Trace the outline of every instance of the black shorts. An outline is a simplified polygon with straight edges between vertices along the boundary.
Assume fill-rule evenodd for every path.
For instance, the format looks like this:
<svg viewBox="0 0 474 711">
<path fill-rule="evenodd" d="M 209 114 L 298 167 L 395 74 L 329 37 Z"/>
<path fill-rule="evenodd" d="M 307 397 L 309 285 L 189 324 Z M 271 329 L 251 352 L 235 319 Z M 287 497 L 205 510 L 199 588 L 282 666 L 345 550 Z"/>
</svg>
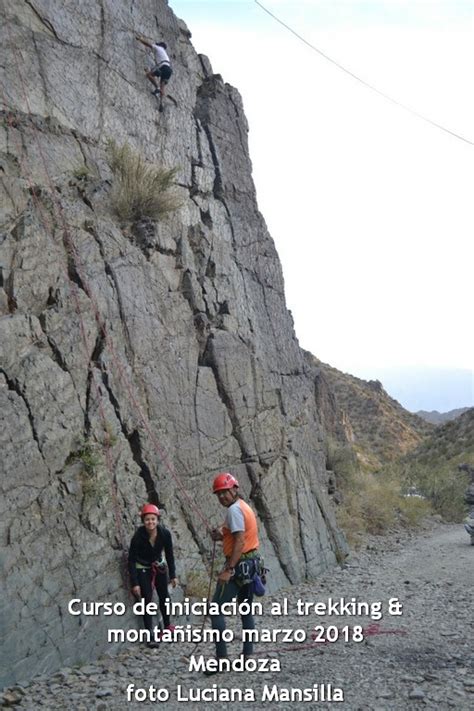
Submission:
<svg viewBox="0 0 474 711">
<path fill-rule="evenodd" d="M 154 67 L 151 73 L 155 76 L 160 78 L 163 82 L 167 83 L 170 78 L 172 74 L 171 66 L 167 64 L 162 64 L 164 65 Z"/>
</svg>

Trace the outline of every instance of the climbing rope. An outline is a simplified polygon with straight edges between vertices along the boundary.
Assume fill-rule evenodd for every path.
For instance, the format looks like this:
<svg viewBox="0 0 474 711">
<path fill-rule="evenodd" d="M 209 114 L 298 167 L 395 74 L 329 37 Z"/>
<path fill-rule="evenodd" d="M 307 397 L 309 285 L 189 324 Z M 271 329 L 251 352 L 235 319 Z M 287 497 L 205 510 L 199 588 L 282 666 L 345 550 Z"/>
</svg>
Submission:
<svg viewBox="0 0 474 711">
<path fill-rule="evenodd" d="M 269 653 L 274 653 L 281 652 L 281 653 L 305 650 L 310 650 L 319 648 L 323 645 L 330 644 L 334 644 L 334 642 L 327 639 L 321 640 L 315 639 L 315 634 L 311 633 L 313 641 L 305 644 L 288 645 L 280 647 L 276 647 L 259 652 L 254 656 L 263 656 Z M 404 636 L 408 634 L 407 630 L 399 629 L 390 629 L 384 630 L 379 623 L 372 623 L 365 628 L 362 628 L 362 634 L 364 638 L 366 637 L 382 635 L 400 635 Z M 339 634 L 337 639 L 343 641 L 344 638 L 343 634 Z M 342 628 L 337 628 L 340 633 Z"/>
<path fill-rule="evenodd" d="M 211 596 L 212 584 L 214 572 L 214 567 L 216 555 L 216 543 L 217 542 L 213 541 L 213 545 L 212 552 L 210 569 L 208 590 L 207 593 L 207 601 L 209 602 Z M 200 638 L 192 650 L 187 656 L 188 659 L 195 654 L 202 642 L 203 632 L 207 618 L 209 616 L 207 612 L 203 617 L 199 632 L 199 636 Z"/>
<path fill-rule="evenodd" d="M 104 320 L 101 316 L 92 291 L 88 284 L 81 261 L 70 232 L 70 227 L 65 216 L 62 206 L 57 197 L 38 135 L 38 130 L 34 122 L 32 122 L 35 137 L 52 198 L 56 223 L 62 225 L 64 243 L 73 258 L 75 268 L 85 292 L 90 300 L 97 324 L 111 353 L 112 359 L 122 382 L 127 389 L 131 401 L 139 415 L 143 425 L 148 434 L 153 445 L 166 469 L 175 481 L 178 487 L 191 508 L 197 513 L 206 529 L 211 530 L 208 521 L 188 493 L 184 485 L 167 458 L 166 454 L 159 444 L 136 398 L 123 367 L 118 358 Z M 117 488 L 113 473 L 113 468 L 110 456 L 110 436 L 107 429 L 100 389 L 96 382 L 94 371 L 91 371 L 92 383 L 99 405 L 99 410 L 104 422 L 106 457 L 106 461 L 110 476 L 115 517 L 122 544 L 122 550 L 125 551 L 125 544 L 117 498 Z M 17 73 L 19 77 L 25 103 L 30 115 L 32 114 L 20 66 L 23 62 L 22 54 L 13 41 L 8 23 L 7 30 L 11 46 L 13 47 Z M 80 325 L 81 335 L 87 356 L 91 352 L 78 299 L 76 285 L 70 285 Z M 28 168 L 24 164 L 23 158 L 20 158 L 22 169 L 27 178 L 34 203 L 43 226 L 47 231 L 47 221 L 44 217 Z M 13 128 L 13 113 L 8 113 L 9 126 Z M 70 284 L 70 278 L 66 275 L 65 283 Z M 18 150 L 20 157 L 23 151 Z M 22 61 L 18 61 L 18 55 Z"/>
<path fill-rule="evenodd" d="M 100 312 L 92 291 L 88 283 L 81 260 L 71 236 L 69 226 L 65 217 L 63 208 L 57 197 L 40 141 L 38 139 L 38 129 L 33 122 L 34 132 L 45 173 L 50 189 L 53 203 L 56 209 L 56 220 L 59 214 L 59 220 L 62 224 L 63 233 L 67 246 L 72 254 L 77 272 L 85 292 L 90 299 L 95 319 L 108 347 L 121 381 L 126 387 L 129 397 L 163 464 L 176 483 L 189 505 L 196 513 L 207 530 L 211 529 L 206 518 L 188 493 L 186 488 L 169 461 L 166 453 L 159 443 L 151 428 L 135 395 L 130 382 L 118 357 L 113 343 Z M 20 80 L 26 105 L 31 116 L 31 110 L 20 67 L 20 62 L 17 61 L 17 70 Z M 80 308 L 78 314 L 81 321 L 81 329 L 85 334 L 85 329 Z M 12 44 L 15 50 L 23 61 L 22 53 Z M 7 23 L 9 37 L 11 42 L 10 30 Z"/>
<path fill-rule="evenodd" d="M 100 416 L 103 422 L 104 432 L 105 459 L 111 485 L 112 501 L 115 521 L 119 534 L 123 560 L 122 559 L 121 571 L 123 578 L 125 575 L 126 561 L 124 557 L 126 548 L 124 532 L 121 517 L 119 512 L 118 495 L 110 449 L 110 438 L 100 389 L 95 378 L 94 368 L 90 368 L 91 382 L 97 400 Z M 37 192 L 33 183 L 31 173 L 23 158 L 23 151 L 18 139 L 17 144 L 18 158 L 22 174 L 25 175 L 33 202 L 43 228 L 48 233 L 48 221 L 45 215 L 43 207 L 38 199 Z M 65 284 L 69 287 L 73 300 L 75 311 L 78 319 L 82 343 L 84 347 L 87 361 L 92 350 L 86 331 L 78 296 L 78 287 L 70 280 L 66 270 L 64 270 Z M 12 135 L 15 135 L 13 113 L 7 112 L 6 116 Z M 2 83 L 2 95 L 5 100 L 5 91 Z M 42 154 L 41 144 L 39 148 Z M 53 230 L 54 225 L 50 225 Z"/>
</svg>

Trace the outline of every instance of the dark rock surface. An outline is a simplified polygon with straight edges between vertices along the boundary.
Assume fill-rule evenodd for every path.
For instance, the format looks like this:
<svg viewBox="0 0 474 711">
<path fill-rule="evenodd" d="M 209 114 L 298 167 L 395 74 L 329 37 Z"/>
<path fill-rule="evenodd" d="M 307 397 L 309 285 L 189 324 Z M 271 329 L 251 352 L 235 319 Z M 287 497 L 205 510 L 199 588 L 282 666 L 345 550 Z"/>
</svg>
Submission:
<svg viewBox="0 0 474 711">
<path fill-rule="evenodd" d="M 272 588 L 317 577 L 344 554 L 345 543 L 336 527 L 326 489 L 324 432 L 317 406 L 317 370 L 300 350 L 286 305 L 280 262 L 256 202 L 247 143 L 247 125 L 239 93 L 212 72 L 209 60 L 194 53 L 187 28 L 162 0 L 144 3 L 31 1 L 2 3 L 1 38 L 5 59 L 0 70 L 4 100 L 0 136 L 2 206 L 0 242 L 0 456 L 2 586 L 0 598 L 4 684 L 95 658 L 104 647 L 103 629 L 66 614 L 68 599 L 117 600 L 126 598 L 121 572 L 124 550 L 136 526 L 138 506 L 149 497 L 166 509 L 165 523 L 174 533 L 179 576 L 185 584 L 190 570 L 204 573 L 209 541 L 204 523 L 217 524 L 222 516 L 208 489 L 214 472 L 231 467 L 259 515 L 263 550 L 272 571 Z M 169 167 L 177 166 L 181 207 L 161 221 L 122 226 L 112 212 L 110 197 L 112 178 L 105 150 L 109 139 L 129 144 L 148 159 Z M 168 42 L 175 72 L 161 114 L 142 71 L 148 59 L 133 35 L 157 32 Z"/>
</svg>

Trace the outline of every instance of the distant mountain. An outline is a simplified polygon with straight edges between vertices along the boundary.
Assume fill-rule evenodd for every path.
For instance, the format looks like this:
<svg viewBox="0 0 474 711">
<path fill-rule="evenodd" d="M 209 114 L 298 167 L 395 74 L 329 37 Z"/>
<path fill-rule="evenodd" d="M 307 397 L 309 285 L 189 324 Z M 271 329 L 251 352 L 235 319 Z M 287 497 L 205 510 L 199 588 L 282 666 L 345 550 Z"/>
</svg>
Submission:
<svg viewBox="0 0 474 711">
<path fill-rule="evenodd" d="M 448 412 L 454 409 L 474 406 L 474 371 L 468 369 L 407 366 L 403 367 L 385 367 L 357 369 L 354 373 L 359 377 L 366 379 L 377 379 L 382 382 L 386 391 L 407 409 L 414 413 L 420 410 L 429 411 Z"/>
<path fill-rule="evenodd" d="M 389 462 L 393 461 L 413 450 L 433 431 L 433 425 L 416 415 L 405 410 L 398 402 L 388 395 L 380 382 L 376 380 L 366 381 L 338 370 L 314 358 L 334 393 L 346 425 L 346 431 L 351 430 L 352 443 L 362 466 L 374 470 Z"/>
<path fill-rule="evenodd" d="M 370 487 L 364 490 L 364 478 L 354 472 L 344 441 L 344 437 L 350 441 L 361 468 L 367 471 L 377 472 L 376 479 L 397 481 L 406 492 L 412 487 L 419 491 L 446 520 L 461 521 L 465 511 L 464 494 L 468 479 L 459 468 L 462 463 L 474 467 L 474 408 L 459 408 L 448 413 L 434 413 L 435 417 L 452 417 L 446 422 L 437 425 L 404 409 L 396 400 L 389 396 L 379 380 L 364 380 L 342 372 L 314 358 L 323 379 L 333 393 L 336 409 L 325 405 L 325 399 L 319 396 L 318 407 L 331 413 L 339 411 L 338 420 L 339 428 L 327 417 L 324 422 L 326 429 L 333 441 L 344 449 L 347 462 L 342 457 L 341 451 L 330 465 L 340 480 L 338 485 L 352 477 L 352 486 L 359 486 L 363 496 L 372 496 Z M 343 495 L 354 496 L 354 492 L 349 489 Z M 434 414 L 426 411 L 425 416 Z"/>
<path fill-rule="evenodd" d="M 423 410 L 421 410 L 414 414 L 420 417 L 426 421 L 435 425 L 440 425 L 457 418 L 468 410 L 470 408 L 458 408 L 447 412 L 441 413 L 436 410 L 430 412 Z"/>
</svg>

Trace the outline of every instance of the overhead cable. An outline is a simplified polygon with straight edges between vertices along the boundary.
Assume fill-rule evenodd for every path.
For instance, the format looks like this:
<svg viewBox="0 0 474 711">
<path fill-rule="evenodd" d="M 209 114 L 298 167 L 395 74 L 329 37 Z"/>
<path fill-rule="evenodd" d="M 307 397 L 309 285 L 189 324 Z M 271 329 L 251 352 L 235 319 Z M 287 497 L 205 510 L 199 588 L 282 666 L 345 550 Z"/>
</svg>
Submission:
<svg viewBox="0 0 474 711">
<path fill-rule="evenodd" d="M 280 19 L 257 0 L 254 0 L 259 7 L 311 49 L 320 55 L 325 59 L 350 76 L 357 81 L 392 103 L 402 108 L 415 116 L 460 140 L 474 146 L 474 142 L 434 121 L 398 101 L 358 76 L 335 60 L 330 57 L 307 40 L 287 24 Z"/>
</svg>

